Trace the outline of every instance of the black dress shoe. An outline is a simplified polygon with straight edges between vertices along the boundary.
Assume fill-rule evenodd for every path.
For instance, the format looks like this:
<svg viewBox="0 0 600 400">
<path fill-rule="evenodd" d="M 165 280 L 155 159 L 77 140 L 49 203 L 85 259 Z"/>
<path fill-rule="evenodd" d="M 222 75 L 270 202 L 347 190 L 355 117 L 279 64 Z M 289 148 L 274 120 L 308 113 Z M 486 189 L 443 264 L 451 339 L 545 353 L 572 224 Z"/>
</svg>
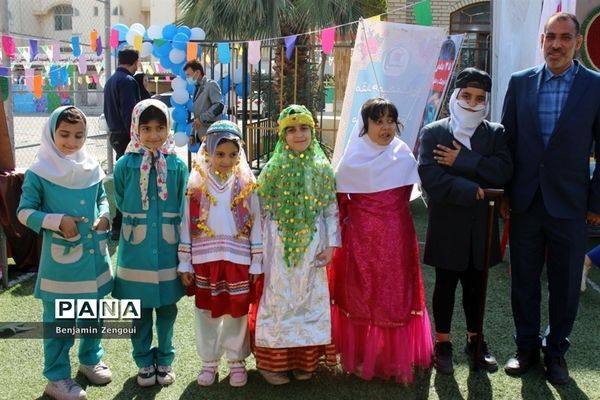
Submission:
<svg viewBox="0 0 600 400">
<path fill-rule="evenodd" d="M 517 376 L 521 375 L 528 371 L 531 367 L 539 362 L 540 358 L 539 348 L 531 348 L 529 349 L 518 349 L 514 357 L 509 359 L 504 367 L 505 371 L 508 375 Z"/>
<path fill-rule="evenodd" d="M 471 369 L 476 371 L 481 370 L 489 372 L 496 372 L 498 369 L 498 365 L 494 356 L 490 354 L 487 344 L 483 339 L 483 335 L 473 335 L 467 342 L 465 348 L 465 353 L 468 355 Z M 477 347 L 479 342 L 481 342 L 480 354 L 479 357 L 476 356 L 477 352 Z"/>
<path fill-rule="evenodd" d="M 553 385 L 562 385 L 568 383 L 569 379 L 569 374 L 565 358 L 563 357 L 552 357 L 544 356 L 544 363 L 546 367 L 546 379 Z"/>
<path fill-rule="evenodd" d="M 441 373 L 445 374 L 450 375 L 454 372 L 452 359 L 453 351 L 451 342 L 447 341 L 445 342 L 438 342 L 435 344 L 434 353 L 433 363 L 436 370 Z"/>
</svg>

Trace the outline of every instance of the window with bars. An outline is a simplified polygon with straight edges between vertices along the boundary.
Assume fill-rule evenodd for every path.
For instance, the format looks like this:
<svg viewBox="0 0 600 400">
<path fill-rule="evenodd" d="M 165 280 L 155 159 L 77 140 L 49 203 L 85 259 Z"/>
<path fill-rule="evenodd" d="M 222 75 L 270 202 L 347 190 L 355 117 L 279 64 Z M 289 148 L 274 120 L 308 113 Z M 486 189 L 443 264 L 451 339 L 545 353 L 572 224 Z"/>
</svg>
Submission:
<svg viewBox="0 0 600 400">
<path fill-rule="evenodd" d="M 72 30 L 72 18 L 74 14 L 74 10 L 72 6 L 68 5 L 60 5 L 53 8 L 54 13 L 54 27 L 55 31 Z"/>
</svg>

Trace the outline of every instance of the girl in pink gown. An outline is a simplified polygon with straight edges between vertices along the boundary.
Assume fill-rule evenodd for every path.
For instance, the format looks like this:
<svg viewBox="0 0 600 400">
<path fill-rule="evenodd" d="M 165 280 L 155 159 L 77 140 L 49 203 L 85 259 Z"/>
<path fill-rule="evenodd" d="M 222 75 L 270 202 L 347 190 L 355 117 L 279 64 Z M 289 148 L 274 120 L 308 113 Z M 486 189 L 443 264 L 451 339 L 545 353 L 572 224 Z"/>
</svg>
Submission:
<svg viewBox="0 0 600 400">
<path fill-rule="evenodd" d="M 428 368 L 431 362 L 432 346 L 430 323 L 425 303 L 425 295 L 420 267 L 417 239 L 409 206 L 410 195 L 414 184 L 418 182 L 417 164 L 408 146 L 395 135 L 399 132 L 398 111 L 392 103 L 381 98 L 367 100 L 361 110 L 362 121 L 357 124 L 336 170 L 336 178 L 342 238 L 342 248 L 336 252 L 331 273 L 334 287 L 332 313 L 334 343 L 340 355 L 343 369 L 368 380 L 377 377 L 385 379 L 393 378 L 402 383 L 412 383 L 414 367 Z"/>
</svg>

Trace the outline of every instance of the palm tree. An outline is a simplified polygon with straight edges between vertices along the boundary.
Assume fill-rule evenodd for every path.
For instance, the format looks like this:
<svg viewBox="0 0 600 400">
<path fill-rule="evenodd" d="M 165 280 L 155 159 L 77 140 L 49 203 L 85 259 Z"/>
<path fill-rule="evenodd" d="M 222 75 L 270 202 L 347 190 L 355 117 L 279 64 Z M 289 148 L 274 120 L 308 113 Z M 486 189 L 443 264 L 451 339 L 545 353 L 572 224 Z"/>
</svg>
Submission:
<svg viewBox="0 0 600 400">
<path fill-rule="evenodd" d="M 355 21 L 362 16 L 366 17 L 385 12 L 387 5 L 385 0 L 202 0 L 176 0 L 183 16 L 177 23 L 189 26 L 200 26 L 205 30 L 208 40 L 216 41 L 227 40 L 254 40 L 283 37 Z M 315 111 L 317 105 L 313 100 L 316 91 L 322 90 L 323 68 L 310 63 L 311 57 L 309 45 L 311 38 L 307 35 L 300 35 L 297 40 L 295 56 L 290 60 L 285 60 L 283 40 L 278 41 L 274 57 L 272 90 L 280 96 L 277 106 L 295 101 L 303 103 Z M 352 24 L 341 29 L 338 35 L 346 36 L 354 32 L 356 25 Z M 316 82 L 309 82 L 316 77 Z"/>
</svg>

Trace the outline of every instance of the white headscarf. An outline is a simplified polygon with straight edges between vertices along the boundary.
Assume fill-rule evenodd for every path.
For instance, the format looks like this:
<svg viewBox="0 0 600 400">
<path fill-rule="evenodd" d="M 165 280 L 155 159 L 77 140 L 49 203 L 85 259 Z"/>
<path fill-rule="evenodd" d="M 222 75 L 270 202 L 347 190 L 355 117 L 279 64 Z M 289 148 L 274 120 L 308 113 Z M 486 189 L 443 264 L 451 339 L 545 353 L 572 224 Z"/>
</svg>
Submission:
<svg viewBox="0 0 600 400">
<path fill-rule="evenodd" d="M 348 143 L 339 163 L 335 169 L 337 192 L 342 193 L 373 193 L 414 184 L 420 182 L 417 170 L 417 163 L 407 144 L 395 136 L 391 143 L 386 146 L 376 144 L 366 134 L 358 136 L 363 129 L 363 119 L 359 117 L 353 129 Z"/>
<path fill-rule="evenodd" d="M 68 156 L 61 153 L 55 145 L 54 138 L 58 118 L 65 110 L 76 107 L 70 106 L 64 106 L 56 109 L 50 116 L 46 122 L 42 131 L 41 144 L 36 157 L 36 161 L 28 168 L 37 175 L 53 183 L 66 188 L 79 189 L 88 188 L 101 181 L 105 175 L 97 160 L 90 156 L 85 149 L 85 145 L 78 151 L 74 154 Z M 87 139 L 87 120 L 85 126 L 85 134 Z M 86 116 L 79 110 L 84 117 Z"/>
<path fill-rule="evenodd" d="M 464 109 L 469 107 L 463 100 L 458 100 L 458 95 L 461 89 L 462 88 L 455 88 L 449 101 L 450 120 L 453 136 L 468 149 L 471 149 L 471 145 L 470 140 L 478 126 L 483 122 L 489 111 L 489 93 L 486 91 L 486 96 L 485 105 L 480 105 L 479 107 L 475 107 L 476 111 L 471 111 Z"/>
<path fill-rule="evenodd" d="M 170 130 L 171 124 L 171 117 L 167 106 L 161 101 L 154 99 L 147 99 L 141 101 L 136 104 L 132 112 L 132 119 L 130 131 L 131 139 L 126 149 L 126 153 L 137 153 L 142 155 L 142 161 L 140 167 L 140 190 L 143 210 L 149 210 L 148 189 L 150 172 L 153 165 L 155 167 L 157 175 L 157 188 L 159 198 L 165 201 L 168 199 L 168 191 L 167 178 L 168 172 L 165 155 L 171 154 L 175 154 L 173 134 Z M 162 146 L 158 149 L 153 151 L 147 148 L 141 143 L 139 131 L 139 122 L 141 114 L 150 106 L 156 107 L 165 115 L 167 123 L 166 127 L 168 134 L 166 139 Z"/>
</svg>

